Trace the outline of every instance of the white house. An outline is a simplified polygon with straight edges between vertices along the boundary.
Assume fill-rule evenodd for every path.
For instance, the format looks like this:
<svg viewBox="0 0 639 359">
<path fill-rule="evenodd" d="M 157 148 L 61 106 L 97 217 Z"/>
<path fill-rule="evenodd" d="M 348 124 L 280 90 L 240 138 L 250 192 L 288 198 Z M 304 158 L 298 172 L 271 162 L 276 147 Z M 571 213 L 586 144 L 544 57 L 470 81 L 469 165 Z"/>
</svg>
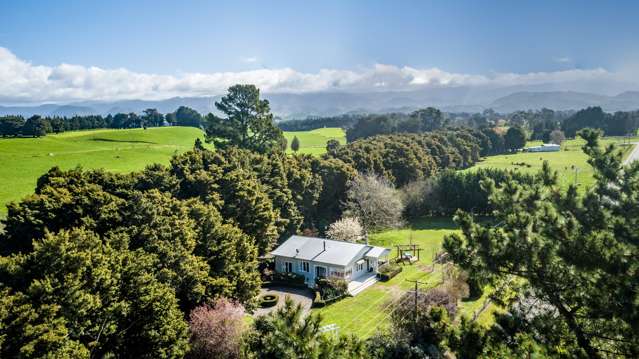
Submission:
<svg viewBox="0 0 639 359">
<path fill-rule="evenodd" d="M 555 152 L 560 151 L 560 145 L 556 144 L 543 144 L 540 146 L 534 146 L 524 149 L 528 152 Z"/>
<path fill-rule="evenodd" d="M 376 276 L 379 268 L 387 262 L 390 249 L 357 243 L 294 235 L 270 253 L 275 257 L 275 271 L 280 272 L 293 272 L 304 276 L 306 284 L 310 287 L 314 287 L 316 278 L 321 277 L 335 277 L 345 279 L 349 285 L 349 292 L 354 295 L 365 288 L 377 281 Z"/>
</svg>

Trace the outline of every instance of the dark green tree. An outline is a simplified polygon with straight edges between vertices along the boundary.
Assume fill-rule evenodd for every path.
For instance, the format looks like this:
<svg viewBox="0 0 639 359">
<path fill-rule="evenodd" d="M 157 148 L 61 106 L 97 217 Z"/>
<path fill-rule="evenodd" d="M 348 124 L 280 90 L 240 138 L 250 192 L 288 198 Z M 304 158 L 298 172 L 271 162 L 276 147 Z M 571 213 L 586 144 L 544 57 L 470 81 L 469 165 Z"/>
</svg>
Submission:
<svg viewBox="0 0 639 359">
<path fill-rule="evenodd" d="M 440 129 L 445 126 L 445 120 L 443 115 L 440 110 L 432 107 L 427 108 L 418 110 L 412 113 L 410 116 L 419 120 L 421 124 L 421 131 L 432 131 Z"/>
<path fill-rule="evenodd" d="M 47 132 L 51 132 L 51 127 L 48 121 L 37 115 L 36 115 L 29 118 L 24 124 L 22 128 L 21 133 L 26 136 L 38 137 L 45 136 Z"/>
<path fill-rule="evenodd" d="M 596 358 L 609 356 L 636 357 L 639 353 L 639 336 L 636 329 L 639 324 L 639 265 L 635 258 L 639 255 L 637 229 L 639 222 L 639 207 L 635 199 L 639 194 L 639 164 L 635 163 L 624 168 L 618 150 L 612 146 L 601 149 L 598 140 L 600 132 L 588 129 L 580 133 L 586 142 L 583 148 L 595 173 L 596 184 L 583 196 L 578 195 L 576 187 L 571 185 L 567 191 L 562 191 L 557 184 L 557 174 L 552 172 L 546 162 L 534 185 L 523 185 L 515 181 L 506 181 L 498 188 L 490 179 L 483 183 L 489 193 L 494 216 L 498 226 L 478 223 L 468 213 L 459 213 L 456 218 L 462 229 L 462 235 L 452 235 L 445 238 L 444 246 L 457 264 L 493 283 L 514 283 L 511 287 L 522 295 L 525 300 L 537 302 L 545 309 L 530 312 L 543 320 L 531 319 L 529 325 L 540 333 L 556 333 L 570 355 Z M 547 327 L 556 328 L 548 332 Z"/>
<path fill-rule="evenodd" d="M 257 318 L 254 323 L 254 327 L 247 337 L 243 350 L 245 357 L 266 358 L 362 358 L 367 357 L 363 343 L 354 337 L 341 336 L 336 338 L 320 332 L 321 318 L 316 315 L 305 316 L 300 305 L 287 298 L 284 306 L 269 314 Z"/>
<path fill-rule="evenodd" d="M 504 137 L 504 144 L 506 149 L 510 151 L 515 151 L 522 148 L 526 145 L 526 134 L 524 130 L 518 126 L 510 127 L 506 133 Z"/>
<path fill-rule="evenodd" d="M 12 136 L 14 137 L 19 135 L 24 125 L 25 121 L 21 116 L 5 116 L 0 118 L 0 134 L 4 137 Z"/>
<path fill-rule="evenodd" d="M 201 128 L 203 120 L 201 115 L 195 110 L 191 108 L 184 106 L 180 106 L 175 113 L 175 124 L 179 126 L 188 126 L 192 127 Z"/>
<path fill-rule="evenodd" d="M 224 148 L 230 146 L 234 146 L 262 153 L 281 150 L 283 136 L 282 131 L 274 124 L 268 101 L 260 99 L 260 90 L 253 85 L 236 85 L 228 88 L 228 94 L 215 104 L 217 109 L 227 116 L 223 118 L 210 113 L 206 118 L 206 125 L 207 141 L 214 143 L 217 148 Z"/>
<path fill-rule="evenodd" d="M 293 152 L 297 152 L 298 151 L 300 146 L 300 142 L 296 135 L 294 137 L 291 143 L 291 149 Z"/>
</svg>

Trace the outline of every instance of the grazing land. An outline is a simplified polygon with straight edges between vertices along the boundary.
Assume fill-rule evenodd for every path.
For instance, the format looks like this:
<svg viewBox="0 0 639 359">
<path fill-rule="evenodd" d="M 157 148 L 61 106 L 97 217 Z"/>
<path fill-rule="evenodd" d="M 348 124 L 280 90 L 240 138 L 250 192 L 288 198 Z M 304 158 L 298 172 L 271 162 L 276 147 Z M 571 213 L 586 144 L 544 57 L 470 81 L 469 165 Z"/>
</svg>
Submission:
<svg viewBox="0 0 639 359">
<path fill-rule="evenodd" d="M 414 284 L 406 280 L 418 280 L 428 284 L 420 286 L 420 290 L 426 290 L 440 284 L 442 280 L 441 264 L 433 267 L 433 260 L 435 255 L 441 248 L 444 236 L 453 233 L 458 230 L 456 225 L 450 218 L 427 218 L 413 222 L 410 226 L 402 229 L 385 231 L 371 235 L 370 243 L 394 249 L 388 258 L 396 258 L 396 252 L 395 245 L 413 243 L 419 245 L 422 249 L 419 261 L 411 265 L 403 265 L 403 271 L 387 282 L 379 282 L 363 291 L 354 297 L 349 297 L 320 309 L 312 310 L 322 315 L 322 321 L 323 325 L 336 324 L 339 328 L 339 332 L 343 334 L 354 334 L 363 338 L 371 337 L 376 331 L 387 329 L 390 324 L 390 317 L 401 295 L 414 288 Z M 484 297 L 474 301 L 462 302 L 460 312 L 468 317 L 472 317 L 475 311 L 482 307 L 486 298 Z M 494 306 L 490 305 L 478 318 L 479 322 L 487 324 L 491 323 Z"/>
<path fill-rule="evenodd" d="M 90 169 L 101 168 L 115 172 L 129 172 L 143 169 L 147 165 L 155 163 L 167 164 L 172 156 L 189 150 L 193 147 L 196 138 L 205 139 L 202 130 L 191 127 L 161 127 L 159 128 L 115 130 L 105 129 L 67 132 L 59 134 L 52 134 L 38 138 L 12 138 L 0 139 L 0 218 L 6 214 L 6 203 L 17 200 L 33 192 L 38 178 L 54 165 L 68 170 L 77 166 Z M 294 135 L 300 139 L 300 153 L 320 154 L 325 152 L 325 145 L 328 140 L 334 138 L 344 143 L 345 137 L 343 130 L 338 128 L 325 128 L 312 131 L 285 133 L 289 144 Z"/>
<path fill-rule="evenodd" d="M 284 135 L 287 140 L 288 146 L 287 152 L 291 153 L 290 145 L 294 137 L 297 137 L 300 142 L 300 146 L 299 153 L 316 155 L 320 155 L 326 152 L 326 145 L 329 140 L 334 139 L 338 141 L 342 144 L 346 144 L 346 138 L 344 130 L 341 128 L 322 128 L 309 131 L 296 131 L 284 132 Z"/>
<path fill-rule="evenodd" d="M 468 170 L 471 171 L 480 168 L 490 168 L 511 169 L 527 173 L 535 173 L 540 170 L 544 161 L 548 161 L 551 168 L 558 172 L 558 179 L 561 186 L 565 188 L 570 184 L 576 182 L 580 190 L 584 190 L 594 183 L 593 169 L 587 162 L 588 157 L 581 149 L 585 142 L 580 138 L 578 139 L 566 140 L 561 146 L 561 151 L 557 152 L 543 152 L 539 153 L 527 152 L 520 152 L 512 154 L 500 155 L 486 157 Z M 606 137 L 601 140 L 602 145 L 616 144 L 626 157 L 632 147 L 631 143 L 638 142 L 638 137 L 629 138 L 613 137 Z M 531 146 L 540 145 L 542 142 L 529 142 L 526 146 Z"/>
</svg>

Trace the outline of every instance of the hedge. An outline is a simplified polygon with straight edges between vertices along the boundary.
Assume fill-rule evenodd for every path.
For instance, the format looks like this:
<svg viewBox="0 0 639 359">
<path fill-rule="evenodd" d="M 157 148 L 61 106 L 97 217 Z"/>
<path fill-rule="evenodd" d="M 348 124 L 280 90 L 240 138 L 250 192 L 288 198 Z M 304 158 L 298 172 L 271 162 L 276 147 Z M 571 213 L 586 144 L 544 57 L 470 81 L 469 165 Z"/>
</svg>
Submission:
<svg viewBox="0 0 639 359">
<path fill-rule="evenodd" d="M 272 307 L 276 305 L 279 299 L 278 295 L 274 294 L 265 294 L 267 295 L 263 295 L 260 299 L 260 307 L 265 308 Z"/>
<path fill-rule="evenodd" d="M 395 264 L 388 263 L 388 264 L 380 268 L 378 275 L 378 278 L 382 281 L 387 281 L 394 277 L 398 274 L 403 270 L 402 266 Z"/>
</svg>

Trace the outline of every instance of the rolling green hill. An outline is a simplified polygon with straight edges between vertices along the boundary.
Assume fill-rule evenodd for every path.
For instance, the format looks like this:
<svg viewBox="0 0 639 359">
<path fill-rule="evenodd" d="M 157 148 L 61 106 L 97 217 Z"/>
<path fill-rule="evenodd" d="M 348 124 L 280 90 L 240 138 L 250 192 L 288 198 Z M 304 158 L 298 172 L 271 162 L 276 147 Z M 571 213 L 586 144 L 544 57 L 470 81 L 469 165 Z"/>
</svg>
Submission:
<svg viewBox="0 0 639 359">
<path fill-rule="evenodd" d="M 172 155 L 190 150 L 198 137 L 203 139 L 204 135 L 200 130 L 190 127 L 167 127 L 161 128 L 116 130 L 108 129 L 68 132 L 60 134 L 53 134 L 39 138 L 18 138 L 0 139 L 0 217 L 6 214 L 6 203 L 17 200 L 33 192 L 37 179 L 51 167 L 56 166 L 67 169 L 79 166 L 86 168 L 101 168 L 116 172 L 129 172 L 142 169 L 147 165 L 154 163 L 168 164 Z M 345 140 L 344 131 L 336 127 L 304 132 L 284 133 L 290 143 L 295 134 L 300 140 L 300 153 L 322 154 L 325 150 L 325 145 L 329 138 L 338 138 L 343 144 Z"/>
<path fill-rule="evenodd" d="M 548 161 L 550 167 L 558 172 L 558 179 L 560 184 L 565 188 L 571 183 L 577 183 L 579 187 L 582 191 L 594 182 L 593 169 L 587 162 L 588 156 L 581 149 L 585 142 L 581 139 L 573 139 L 564 141 L 561 146 L 561 151 L 557 152 L 534 153 L 530 152 L 520 152 L 511 154 L 491 156 L 484 158 L 474 166 L 466 170 L 471 171 L 480 168 L 492 168 L 511 169 L 527 173 L 535 173 L 540 170 L 544 161 Z M 638 138 L 606 137 L 600 140 L 602 145 L 615 144 L 626 154 L 631 147 L 627 142 L 637 142 Z M 541 142 L 529 142 L 526 146 L 533 146 L 541 144 Z"/>
<path fill-rule="evenodd" d="M 288 143 L 288 152 L 291 152 L 290 147 L 291 142 L 296 135 L 300 143 L 300 148 L 299 153 L 303 153 L 316 155 L 325 153 L 326 147 L 326 143 L 331 139 L 336 139 L 342 144 L 346 143 L 345 133 L 343 129 L 339 128 L 322 128 L 309 131 L 293 131 L 284 133 Z"/>
</svg>

